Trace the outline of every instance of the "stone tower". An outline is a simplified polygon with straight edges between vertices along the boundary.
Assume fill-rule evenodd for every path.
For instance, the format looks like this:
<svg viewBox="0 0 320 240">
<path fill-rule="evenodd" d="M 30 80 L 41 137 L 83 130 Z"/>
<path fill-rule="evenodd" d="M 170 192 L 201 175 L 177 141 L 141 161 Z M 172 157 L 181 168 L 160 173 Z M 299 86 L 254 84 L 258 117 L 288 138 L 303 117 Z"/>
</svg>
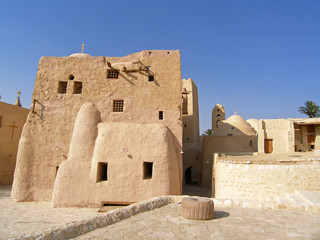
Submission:
<svg viewBox="0 0 320 240">
<path fill-rule="evenodd" d="M 212 130 L 213 132 L 217 130 L 219 126 L 219 121 L 224 120 L 225 120 L 225 111 L 224 107 L 220 104 L 219 104 L 215 105 L 215 106 L 212 111 Z"/>
</svg>

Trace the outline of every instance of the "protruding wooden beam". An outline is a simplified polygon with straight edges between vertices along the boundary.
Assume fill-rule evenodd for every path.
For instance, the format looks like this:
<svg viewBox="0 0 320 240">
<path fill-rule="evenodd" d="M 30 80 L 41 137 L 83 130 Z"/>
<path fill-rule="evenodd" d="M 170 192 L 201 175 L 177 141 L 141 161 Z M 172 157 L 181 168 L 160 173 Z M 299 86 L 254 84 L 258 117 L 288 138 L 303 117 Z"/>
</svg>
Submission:
<svg viewBox="0 0 320 240">
<path fill-rule="evenodd" d="M 114 68 L 110 65 L 112 64 L 108 61 L 107 60 L 107 64 L 109 68 Z"/>
</svg>

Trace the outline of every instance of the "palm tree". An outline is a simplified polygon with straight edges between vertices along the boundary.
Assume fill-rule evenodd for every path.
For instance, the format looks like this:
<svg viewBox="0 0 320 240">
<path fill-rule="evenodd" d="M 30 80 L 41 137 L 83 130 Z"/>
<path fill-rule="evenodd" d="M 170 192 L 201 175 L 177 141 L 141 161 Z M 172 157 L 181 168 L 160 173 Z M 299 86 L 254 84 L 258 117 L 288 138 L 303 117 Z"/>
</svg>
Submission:
<svg viewBox="0 0 320 240">
<path fill-rule="evenodd" d="M 318 117 L 320 116 L 320 108 L 317 104 L 312 101 L 306 101 L 304 105 L 305 105 L 298 108 L 298 111 L 301 113 L 309 116 L 309 118 L 313 118 Z"/>
<path fill-rule="evenodd" d="M 208 129 L 203 133 L 208 136 L 212 136 L 212 129 Z"/>
</svg>

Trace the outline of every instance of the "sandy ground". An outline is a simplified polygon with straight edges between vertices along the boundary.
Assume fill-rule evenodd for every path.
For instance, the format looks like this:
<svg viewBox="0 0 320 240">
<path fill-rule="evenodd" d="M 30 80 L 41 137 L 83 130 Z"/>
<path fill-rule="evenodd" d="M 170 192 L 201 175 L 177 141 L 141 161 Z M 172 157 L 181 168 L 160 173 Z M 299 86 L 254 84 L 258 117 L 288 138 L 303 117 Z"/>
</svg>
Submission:
<svg viewBox="0 0 320 240">
<path fill-rule="evenodd" d="M 0 186 L 0 239 L 6 239 L 24 234 L 29 234 L 41 231 L 55 227 L 64 225 L 67 223 L 74 221 L 92 217 L 98 214 L 97 209 L 89 208 L 52 208 L 49 202 L 13 202 L 10 198 L 11 186 Z"/>
</svg>

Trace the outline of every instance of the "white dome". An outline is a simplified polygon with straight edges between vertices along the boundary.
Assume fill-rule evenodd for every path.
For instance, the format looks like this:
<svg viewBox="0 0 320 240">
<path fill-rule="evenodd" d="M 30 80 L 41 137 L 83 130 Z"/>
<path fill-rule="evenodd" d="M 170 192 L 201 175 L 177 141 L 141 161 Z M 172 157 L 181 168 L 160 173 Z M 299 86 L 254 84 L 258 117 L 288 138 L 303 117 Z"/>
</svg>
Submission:
<svg viewBox="0 0 320 240">
<path fill-rule="evenodd" d="M 82 53 L 74 53 L 69 56 L 70 57 L 92 57 L 88 54 Z"/>
</svg>

